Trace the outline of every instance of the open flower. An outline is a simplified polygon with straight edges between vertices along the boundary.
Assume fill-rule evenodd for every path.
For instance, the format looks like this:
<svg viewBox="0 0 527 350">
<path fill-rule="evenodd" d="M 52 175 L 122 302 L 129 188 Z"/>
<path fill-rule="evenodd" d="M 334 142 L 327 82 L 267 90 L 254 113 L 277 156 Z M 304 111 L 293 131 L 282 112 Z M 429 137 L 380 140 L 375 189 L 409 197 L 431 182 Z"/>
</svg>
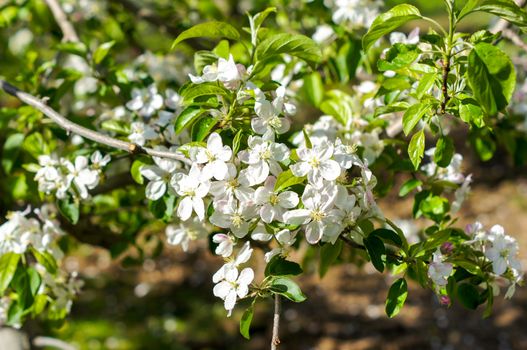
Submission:
<svg viewBox="0 0 527 350">
<path fill-rule="evenodd" d="M 249 205 L 253 200 L 255 190 L 249 186 L 251 186 L 251 182 L 248 177 L 247 171 L 243 170 L 237 175 L 237 170 L 235 165 L 231 163 L 227 163 L 228 172 L 222 181 L 214 181 L 211 183 L 210 192 L 214 197 L 215 201 L 227 200 L 231 201 L 236 199 L 243 203 Z"/>
<path fill-rule="evenodd" d="M 337 223 L 341 215 L 339 210 L 334 208 L 337 191 L 336 186 L 327 185 L 318 189 L 311 185 L 307 185 L 302 196 L 302 201 L 304 205 L 304 209 L 297 209 L 286 212 L 283 216 L 285 222 L 294 225 L 305 225 L 305 232 L 307 241 L 311 244 L 315 244 L 319 242 L 323 236 L 327 236 L 330 241 L 336 240 L 342 229 Z"/>
<path fill-rule="evenodd" d="M 145 193 L 147 198 L 151 200 L 156 200 L 162 197 L 166 192 L 169 184 L 174 173 L 180 166 L 179 162 L 165 158 L 153 157 L 155 165 L 146 165 L 141 167 L 140 171 L 141 175 L 145 177 L 150 181 L 147 186 Z M 165 146 L 159 146 L 155 149 L 166 151 L 168 150 Z"/>
<path fill-rule="evenodd" d="M 439 249 L 433 254 L 433 261 L 429 264 L 428 275 L 435 285 L 440 288 L 446 286 L 448 282 L 448 277 L 452 274 L 453 270 L 453 265 L 450 263 L 443 262 L 443 257 Z"/>
<path fill-rule="evenodd" d="M 299 162 L 291 166 L 291 170 L 295 176 L 301 177 L 307 175 L 309 183 L 319 188 L 323 186 L 323 180 L 334 181 L 340 176 L 341 170 L 339 164 L 334 160 L 330 159 L 333 154 L 334 148 L 332 144 L 328 142 L 323 142 L 311 148 L 302 147 L 297 149 L 297 154 L 300 159 Z"/>
<path fill-rule="evenodd" d="M 488 239 L 490 243 L 490 247 L 487 248 L 485 252 L 485 256 L 492 261 L 493 270 L 496 275 L 503 275 L 509 266 L 513 269 L 520 270 L 521 266 L 517 259 L 518 247 L 517 241 L 512 236 L 505 235 L 503 227 L 499 225 L 494 225 L 489 231 Z"/>
<path fill-rule="evenodd" d="M 231 90 L 234 90 L 238 88 L 245 72 L 245 68 L 243 65 L 235 63 L 232 55 L 229 55 L 228 60 L 220 57 L 217 64 L 208 65 L 203 68 L 202 76 L 196 76 L 189 74 L 191 81 L 195 84 L 200 84 L 206 82 L 221 81 L 225 87 Z"/>
<path fill-rule="evenodd" d="M 65 163 L 67 169 L 69 173 L 67 176 L 67 182 L 73 184 L 77 190 L 78 194 L 83 200 L 89 197 L 88 189 L 92 189 L 96 187 L 99 181 L 99 175 L 98 171 L 90 169 L 88 165 L 88 158 L 83 156 L 79 156 L 75 158 L 74 164 L 70 162 Z"/>
<path fill-rule="evenodd" d="M 132 93 L 132 99 L 126 105 L 127 108 L 138 113 L 141 117 L 150 117 L 158 110 L 162 108 L 163 104 L 163 98 L 158 92 L 156 85 L 152 84 L 144 89 L 133 88 Z"/>
<path fill-rule="evenodd" d="M 234 244 L 233 240 L 229 235 L 223 234 L 215 234 L 212 239 L 214 243 L 218 244 L 218 245 L 215 250 L 215 254 L 220 255 L 225 258 L 229 257 L 232 255 Z"/>
<path fill-rule="evenodd" d="M 256 99 L 254 107 L 257 117 L 251 119 L 251 125 L 253 129 L 257 134 L 262 135 L 262 139 L 274 141 L 275 137 L 275 134 L 282 134 L 288 131 L 290 127 L 290 121 L 286 118 L 278 117 L 281 111 L 277 111 L 271 102 L 264 99 Z"/>
<path fill-rule="evenodd" d="M 216 284 L 213 290 L 214 295 L 224 300 L 224 307 L 228 312 L 228 316 L 230 316 L 238 298 L 244 298 L 249 293 L 249 286 L 252 282 L 254 278 L 254 271 L 250 268 L 245 268 L 239 273 L 237 268 L 230 264 L 225 264 L 213 276 L 213 282 Z"/>
<path fill-rule="evenodd" d="M 275 220 L 279 221 L 283 221 L 283 215 L 287 209 L 291 209 L 297 206 L 299 202 L 298 195 L 292 191 L 285 191 L 281 193 L 275 193 L 274 188 L 276 181 L 276 177 L 269 177 L 265 182 L 264 186 L 258 188 L 255 192 L 255 204 L 261 206 L 259 212 L 262 219 L 265 223 L 270 223 Z"/>
<path fill-rule="evenodd" d="M 188 176 L 187 174 L 179 173 L 172 177 L 171 182 L 172 187 L 175 189 L 176 193 L 182 197 L 177 209 L 177 215 L 184 221 L 189 219 L 194 210 L 200 221 L 203 221 L 205 214 L 205 207 L 203 199 L 208 193 L 210 186 L 209 180 L 201 181 L 201 172 L 198 165 L 194 164 L 189 171 Z"/>
<path fill-rule="evenodd" d="M 165 230 L 166 235 L 168 244 L 173 245 L 181 245 L 182 249 L 186 252 L 188 251 L 189 243 L 197 239 L 202 238 L 206 235 L 207 231 L 205 227 L 201 222 L 195 218 L 185 222 L 181 222 L 178 226 L 174 225 L 168 225 Z"/>
<path fill-rule="evenodd" d="M 215 211 L 209 218 L 210 222 L 215 225 L 222 228 L 230 229 L 237 238 L 242 238 L 247 235 L 249 228 L 249 222 L 255 215 L 255 211 L 254 206 L 249 206 L 242 203 L 238 204 L 233 200 L 220 200 L 215 206 Z"/>
<path fill-rule="evenodd" d="M 232 149 L 228 146 L 224 146 L 221 138 L 218 133 L 212 133 L 208 138 L 207 143 L 207 147 L 192 147 L 189 152 L 191 160 L 199 164 L 205 164 L 201 173 L 202 180 L 208 180 L 214 177 L 216 180 L 224 180 L 228 172 L 228 168 L 226 162 L 228 162 L 232 156 Z"/>
<path fill-rule="evenodd" d="M 140 146 L 145 146 L 146 141 L 156 139 L 158 136 L 157 132 L 150 126 L 142 122 L 135 122 L 131 123 L 131 127 L 132 133 L 127 137 L 131 142 L 136 144 Z"/>
<path fill-rule="evenodd" d="M 264 259 L 268 264 L 274 256 L 279 255 L 286 257 L 289 252 L 290 248 L 296 241 L 296 233 L 292 233 L 289 229 L 285 229 L 276 233 L 275 237 L 278 243 L 279 243 L 279 247 L 277 247 L 266 253 L 265 254 Z"/>
<path fill-rule="evenodd" d="M 262 183 L 268 177 L 270 173 L 277 176 L 283 171 L 278 162 L 281 162 L 285 160 L 289 157 L 290 152 L 286 145 L 267 141 L 260 137 L 256 136 L 250 136 L 248 140 L 249 149 L 239 153 L 239 159 L 244 163 L 249 164 L 247 171 L 248 178 L 251 180 L 251 185 Z"/>
</svg>

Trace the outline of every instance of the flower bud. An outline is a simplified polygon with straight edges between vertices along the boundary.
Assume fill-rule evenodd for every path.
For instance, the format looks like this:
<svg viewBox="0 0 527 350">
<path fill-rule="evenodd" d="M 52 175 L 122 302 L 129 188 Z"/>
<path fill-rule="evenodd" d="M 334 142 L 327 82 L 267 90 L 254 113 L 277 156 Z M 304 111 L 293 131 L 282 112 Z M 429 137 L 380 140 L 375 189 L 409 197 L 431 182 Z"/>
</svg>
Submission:
<svg viewBox="0 0 527 350">
<path fill-rule="evenodd" d="M 442 244 L 440 249 L 443 254 L 448 254 L 452 253 L 453 249 L 454 249 L 454 245 L 450 242 L 446 242 Z"/>
</svg>

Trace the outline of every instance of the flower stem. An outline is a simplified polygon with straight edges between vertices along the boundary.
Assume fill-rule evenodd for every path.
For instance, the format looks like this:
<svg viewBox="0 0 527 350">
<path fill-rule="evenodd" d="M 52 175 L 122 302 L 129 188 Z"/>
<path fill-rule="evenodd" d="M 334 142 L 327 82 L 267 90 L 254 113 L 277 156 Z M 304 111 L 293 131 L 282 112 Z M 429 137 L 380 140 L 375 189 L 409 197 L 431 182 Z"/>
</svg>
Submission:
<svg viewBox="0 0 527 350">
<path fill-rule="evenodd" d="M 279 335 L 280 319 L 281 307 L 281 299 L 279 294 L 275 294 L 274 299 L 274 307 L 273 326 L 272 331 L 271 350 L 275 350 L 277 349 L 279 344 L 280 344 Z"/>
</svg>

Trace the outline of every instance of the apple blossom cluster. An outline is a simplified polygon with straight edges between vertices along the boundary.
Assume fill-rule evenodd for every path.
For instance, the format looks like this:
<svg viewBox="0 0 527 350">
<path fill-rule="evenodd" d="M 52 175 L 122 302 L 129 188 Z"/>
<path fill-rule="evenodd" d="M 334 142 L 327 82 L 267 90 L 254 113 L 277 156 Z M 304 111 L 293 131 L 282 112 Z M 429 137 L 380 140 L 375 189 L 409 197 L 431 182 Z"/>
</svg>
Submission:
<svg viewBox="0 0 527 350">
<path fill-rule="evenodd" d="M 99 151 L 95 151 L 89 158 L 85 156 L 77 156 L 73 162 L 65 158 L 58 158 L 48 155 L 42 155 L 38 157 L 40 167 L 36 173 L 35 179 L 38 183 L 39 191 L 48 194 L 53 194 L 59 199 L 63 199 L 70 195 L 76 198 L 85 199 L 89 198 L 89 190 L 93 189 L 98 185 L 102 175 L 102 169 L 109 163 L 111 159 L 109 155 L 103 156 Z"/>
<path fill-rule="evenodd" d="M 38 290 L 34 292 L 36 296 L 42 296 L 50 301 L 48 311 L 56 314 L 69 313 L 73 299 L 80 290 L 83 282 L 78 280 L 76 272 L 69 274 L 63 270 L 56 268 L 57 263 L 61 261 L 64 255 L 58 244 L 58 240 L 65 235 L 57 218 L 58 213 L 54 205 L 45 204 L 31 211 L 29 207 L 23 211 L 10 212 L 6 217 L 7 221 L 0 225 L 0 257 L 9 254 L 27 257 L 30 252 L 37 259 L 22 259 L 23 263 L 32 266 L 39 276 Z M 7 313 L 13 300 L 11 296 L 7 294 L 0 299 L 0 326 L 7 321 Z M 22 325 L 18 323 L 9 325 L 17 327 Z M 54 269 L 49 267 L 55 265 Z M 44 260 L 46 265 L 42 265 Z"/>
<path fill-rule="evenodd" d="M 180 220 L 179 226 L 169 225 L 166 231 L 169 244 L 181 244 L 186 251 L 190 241 L 207 236 L 207 223 L 224 230 L 213 236 L 213 241 L 217 244 L 216 253 L 228 260 L 215 276 L 214 280 L 218 285 L 214 294 L 225 300 L 225 307 L 230 312 L 234 306 L 236 294 L 240 299 L 247 295 L 247 286 L 255 276 L 249 267 L 239 272 L 238 267 L 249 260 L 252 250 L 248 239 L 276 245 L 264 255 L 267 262 L 275 255 L 287 256 L 290 247 L 294 244 L 299 232 L 303 232 L 308 243 L 316 244 L 320 241 L 334 243 L 346 228 L 354 226 L 360 218 L 380 215 L 371 191 L 377 181 L 355 153 L 355 148 L 344 144 L 339 139 L 335 142 L 324 141 L 312 148 L 302 147 L 295 150 L 297 159 L 291 164 L 291 150 L 284 144 L 272 141 L 275 131 L 266 137 L 254 135 L 249 137 L 246 148 L 234 154 L 230 146 L 224 145 L 220 134 L 214 132 L 208 137 L 206 146 L 190 146 L 187 153 L 193 164 L 188 170 L 182 167 L 175 161 L 163 159 L 154 159 L 155 165 L 146 165 L 141 168 L 141 174 L 149 180 L 146 189 L 146 197 L 155 201 L 169 191 L 178 195 L 179 199 L 175 214 Z M 348 190 L 345 172 L 355 165 L 362 174 L 356 186 Z M 301 188 L 294 190 L 281 187 L 276 178 L 283 180 L 296 179 Z M 233 258 L 234 249 L 241 240 L 246 241 L 239 253 Z"/>
<path fill-rule="evenodd" d="M 146 143 L 158 144 L 164 142 L 175 145 L 190 141 L 187 133 L 176 134 L 174 128 L 174 121 L 181 111 L 183 99 L 178 93 L 171 89 L 167 89 L 164 96 L 159 93 L 155 83 L 143 88 L 134 88 L 132 91 L 132 99 L 126 103 L 126 107 L 132 114 L 121 108 L 114 112 L 119 113 L 120 119 L 131 122 L 128 140 L 143 147 Z"/>
<path fill-rule="evenodd" d="M 46 204 L 32 211 L 29 207 L 23 211 L 9 212 L 6 218 L 8 220 L 0 226 L 0 256 L 7 253 L 23 254 L 30 247 L 42 252 L 46 251 L 53 255 L 57 260 L 62 258 L 62 252 L 56 244 L 56 240 L 64 234 L 56 217 L 57 213 L 54 205 Z M 30 214 L 35 214 L 37 217 L 29 217 Z"/>
<path fill-rule="evenodd" d="M 505 296 L 506 298 L 510 298 L 514 293 L 516 285 L 522 282 L 524 273 L 520 262 L 518 258 L 519 246 L 515 238 L 506 234 L 504 228 L 499 225 L 495 225 L 487 230 L 479 221 L 466 226 L 466 232 L 471 239 L 465 243 L 475 250 L 483 253 L 485 259 L 492 264 L 492 271 L 495 276 L 509 281 L 510 285 Z M 496 283 L 495 289 L 499 290 Z"/>
</svg>

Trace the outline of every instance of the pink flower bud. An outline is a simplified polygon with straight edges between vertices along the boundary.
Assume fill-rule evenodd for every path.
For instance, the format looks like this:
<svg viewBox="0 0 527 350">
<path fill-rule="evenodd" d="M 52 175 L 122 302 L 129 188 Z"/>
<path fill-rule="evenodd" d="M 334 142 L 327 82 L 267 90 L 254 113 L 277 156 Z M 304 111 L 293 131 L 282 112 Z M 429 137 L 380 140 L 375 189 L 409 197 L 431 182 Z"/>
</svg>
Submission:
<svg viewBox="0 0 527 350">
<path fill-rule="evenodd" d="M 446 295 L 441 295 L 439 298 L 440 304 L 446 306 L 450 306 L 451 302 L 451 299 Z"/>
<path fill-rule="evenodd" d="M 454 247 L 452 243 L 450 242 L 446 242 L 442 244 L 440 249 L 443 254 L 449 254 L 453 251 Z"/>
</svg>

